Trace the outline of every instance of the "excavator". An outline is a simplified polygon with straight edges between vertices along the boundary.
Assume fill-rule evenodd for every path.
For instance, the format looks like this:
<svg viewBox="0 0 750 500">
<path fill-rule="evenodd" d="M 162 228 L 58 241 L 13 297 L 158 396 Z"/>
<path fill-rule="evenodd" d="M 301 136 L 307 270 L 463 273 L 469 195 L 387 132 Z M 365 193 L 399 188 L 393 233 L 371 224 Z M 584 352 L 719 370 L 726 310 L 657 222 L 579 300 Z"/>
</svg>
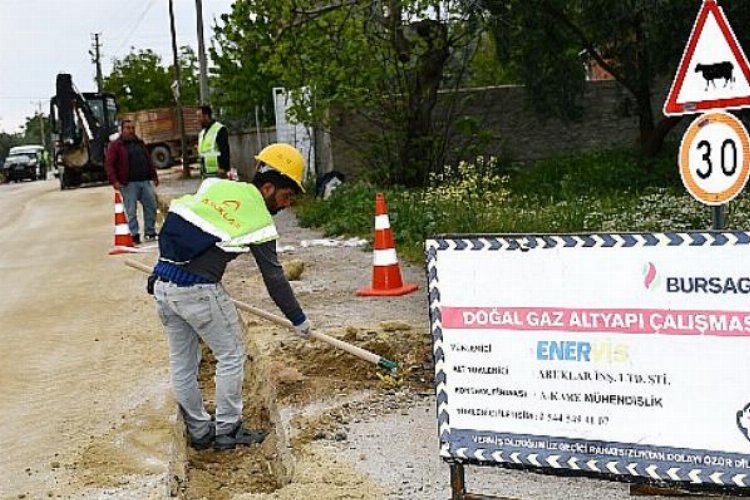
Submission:
<svg viewBox="0 0 750 500">
<path fill-rule="evenodd" d="M 105 165 L 105 152 L 111 136 L 117 132 L 117 103 L 114 95 L 109 93 L 79 92 L 73 83 L 71 74 L 60 73 L 56 79 L 56 94 L 50 99 L 50 117 L 52 129 L 54 149 L 54 161 L 62 190 L 79 186 L 86 182 L 103 182 L 107 180 Z"/>
</svg>

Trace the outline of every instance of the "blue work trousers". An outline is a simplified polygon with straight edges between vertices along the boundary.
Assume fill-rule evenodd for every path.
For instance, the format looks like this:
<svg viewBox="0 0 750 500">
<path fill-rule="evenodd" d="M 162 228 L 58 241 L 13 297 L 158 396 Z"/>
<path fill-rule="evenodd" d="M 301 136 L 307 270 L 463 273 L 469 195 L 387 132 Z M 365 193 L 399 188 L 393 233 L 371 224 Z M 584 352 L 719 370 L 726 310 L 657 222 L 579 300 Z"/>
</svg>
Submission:
<svg viewBox="0 0 750 500">
<path fill-rule="evenodd" d="M 157 280 L 154 287 L 154 295 L 157 310 L 168 338 L 172 384 L 176 399 L 181 408 L 188 432 L 195 439 L 203 437 L 210 429 L 210 417 L 205 408 L 197 377 L 201 358 L 199 339 L 203 340 L 212 352 L 217 362 L 215 384 L 216 398 L 216 435 L 231 433 L 241 420 L 243 404 L 242 389 L 244 374 L 245 351 L 241 326 L 236 308 L 221 284 L 200 284 L 183 287 Z"/>
<path fill-rule="evenodd" d="M 146 236 L 156 236 L 155 222 L 156 220 L 156 200 L 154 187 L 151 180 L 147 181 L 132 181 L 125 185 L 122 185 L 120 190 L 122 195 L 130 232 L 132 236 L 140 236 L 139 224 L 137 216 L 137 201 L 141 203 L 143 210 L 144 227 Z"/>
</svg>

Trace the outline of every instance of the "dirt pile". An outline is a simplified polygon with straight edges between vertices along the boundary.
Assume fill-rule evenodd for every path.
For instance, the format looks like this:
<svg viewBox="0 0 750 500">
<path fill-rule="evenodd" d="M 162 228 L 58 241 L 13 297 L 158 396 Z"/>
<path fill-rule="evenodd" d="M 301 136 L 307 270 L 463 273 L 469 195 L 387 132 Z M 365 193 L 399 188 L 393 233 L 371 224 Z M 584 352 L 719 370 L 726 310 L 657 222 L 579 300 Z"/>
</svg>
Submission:
<svg viewBox="0 0 750 500">
<path fill-rule="evenodd" d="M 293 476 L 294 487 L 286 486 L 283 498 L 295 498 L 293 494 L 304 490 L 305 477 L 316 477 L 319 485 L 326 482 L 327 494 L 337 491 L 343 496 L 322 496 L 309 498 L 378 498 L 347 490 L 349 486 L 336 471 L 346 467 L 342 464 L 333 462 L 306 445 L 314 442 L 345 439 L 345 425 L 358 414 L 367 411 L 368 403 L 345 403 L 317 415 L 296 417 L 292 422 L 293 436 L 286 436 L 273 421 L 272 414 L 275 409 L 264 403 L 271 397 L 279 407 L 300 407 L 318 401 L 369 391 L 376 395 L 390 394 L 395 409 L 408 390 L 430 391 L 431 363 L 430 345 L 423 333 L 403 322 L 384 323 L 369 327 L 349 327 L 326 333 L 363 348 L 400 361 L 400 371 L 394 375 L 384 373 L 372 364 L 353 357 L 324 343 L 285 337 L 272 352 L 263 353 L 264 360 L 250 358 L 246 367 L 244 420 L 248 426 L 269 431 L 269 436 L 262 445 L 242 448 L 227 452 L 189 450 L 187 481 L 180 492 L 188 499 L 212 498 L 227 499 L 244 492 L 271 493 L 282 487 L 289 481 L 287 467 L 277 448 L 289 438 L 296 456 Z M 199 378 L 209 412 L 214 412 L 215 360 L 208 349 L 204 348 Z M 247 339 L 252 339 L 253 329 L 264 329 L 258 322 L 250 320 Z M 327 459 L 325 474 L 319 471 Z M 257 348 L 250 342 L 249 352 Z"/>
<path fill-rule="evenodd" d="M 282 263 L 282 265 L 285 277 L 290 281 L 298 281 L 304 271 L 305 267 L 305 263 L 300 259 L 292 259 Z"/>
</svg>

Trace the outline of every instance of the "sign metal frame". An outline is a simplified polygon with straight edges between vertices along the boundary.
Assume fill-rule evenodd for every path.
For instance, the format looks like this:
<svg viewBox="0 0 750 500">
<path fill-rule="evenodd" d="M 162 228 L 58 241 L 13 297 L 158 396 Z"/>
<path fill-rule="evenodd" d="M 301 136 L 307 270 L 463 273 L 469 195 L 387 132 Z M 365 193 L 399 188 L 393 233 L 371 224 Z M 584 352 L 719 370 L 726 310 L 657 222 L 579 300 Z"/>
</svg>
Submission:
<svg viewBox="0 0 750 500">
<path fill-rule="evenodd" d="M 687 191 L 696 199 L 704 204 L 711 206 L 723 205 L 734 199 L 744 188 L 750 175 L 750 138 L 742 122 L 731 114 L 720 112 L 712 112 L 700 116 L 691 123 L 682 138 L 678 157 L 680 176 Z M 710 192 L 700 186 L 690 167 L 690 152 L 692 144 L 700 132 L 713 124 L 723 124 L 730 128 L 736 135 L 739 140 L 742 153 L 742 163 L 739 174 L 735 182 L 727 188 L 719 192 Z"/>
<path fill-rule="evenodd" d="M 664 105 L 663 112 L 665 116 L 676 116 L 695 113 L 717 109 L 740 109 L 750 106 L 750 95 L 731 98 L 709 99 L 697 102 L 681 103 L 676 102 L 681 90 L 697 45 L 709 15 L 713 15 L 724 37 L 740 67 L 741 73 L 745 80 L 750 84 L 750 67 L 747 59 L 730 25 L 721 8 L 717 4 L 715 0 L 705 0 L 694 24 L 689 38 L 685 48 L 675 77 Z"/>
<path fill-rule="evenodd" d="M 736 472 L 746 467 L 736 465 L 725 470 L 712 466 L 667 466 L 663 460 L 654 462 L 649 459 L 603 459 L 597 456 L 584 460 L 574 452 L 550 454 L 530 449 L 507 449 L 477 445 L 456 445 L 451 436 L 452 429 L 448 403 L 450 397 L 447 387 L 449 365 L 445 362 L 448 345 L 444 343 L 443 321 L 446 310 L 441 300 L 441 282 L 437 265 L 443 252 L 508 252 L 559 251 L 563 249 L 661 247 L 687 246 L 692 247 L 719 247 L 727 245 L 750 248 L 750 231 L 690 231 L 658 233 L 594 233 L 588 234 L 522 235 L 452 234 L 432 236 L 426 240 L 425 249 L 430 324 L 435 364 L 435 383 L 440 454 L 444 461 L 451 465 L 453 499 L 475 497 L 464 492 L 463 465 L 497 466 L 515 469 L 536 469 L 552 475 L 567 476 L 584 476 L 620 482 L 652 485 L 683 490 L 725 493 L 750 496 L 750 469 L 747 474 Z M 750 454 L 740 454 L 746 459 Z"/>
</svg>

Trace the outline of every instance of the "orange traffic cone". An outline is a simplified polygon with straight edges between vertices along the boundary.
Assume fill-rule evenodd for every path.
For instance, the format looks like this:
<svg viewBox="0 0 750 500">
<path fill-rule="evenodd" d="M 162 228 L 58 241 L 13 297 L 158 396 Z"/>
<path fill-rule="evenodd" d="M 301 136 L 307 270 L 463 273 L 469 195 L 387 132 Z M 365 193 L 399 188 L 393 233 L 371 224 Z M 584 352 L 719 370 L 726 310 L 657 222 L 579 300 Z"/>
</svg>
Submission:
<svg viewBox="0 0 750 500">
<path fill-rule="evenodd" d="M 399 265 L 389 220 L 388 211 L 384 195 L 377 192 L 375 202 L 375 222 L 373 264 L 373 282 L 371 288 L 364 288 L 357 291 L 357 296 L 398 296 L 413 292 L 418 289 L 418 284 L 403 284 Z"/>
<path fill-rule="evenodd" d="M 114 245 L 108 255 L 113 255 L 125 253 L 132 253 L 137 251 L 134 247 L 133 239 L 130 232 L 126 215 L 124 211 L 124 205 L 120 191 L 115 191 L 114 194 Z"/>
</svg>

